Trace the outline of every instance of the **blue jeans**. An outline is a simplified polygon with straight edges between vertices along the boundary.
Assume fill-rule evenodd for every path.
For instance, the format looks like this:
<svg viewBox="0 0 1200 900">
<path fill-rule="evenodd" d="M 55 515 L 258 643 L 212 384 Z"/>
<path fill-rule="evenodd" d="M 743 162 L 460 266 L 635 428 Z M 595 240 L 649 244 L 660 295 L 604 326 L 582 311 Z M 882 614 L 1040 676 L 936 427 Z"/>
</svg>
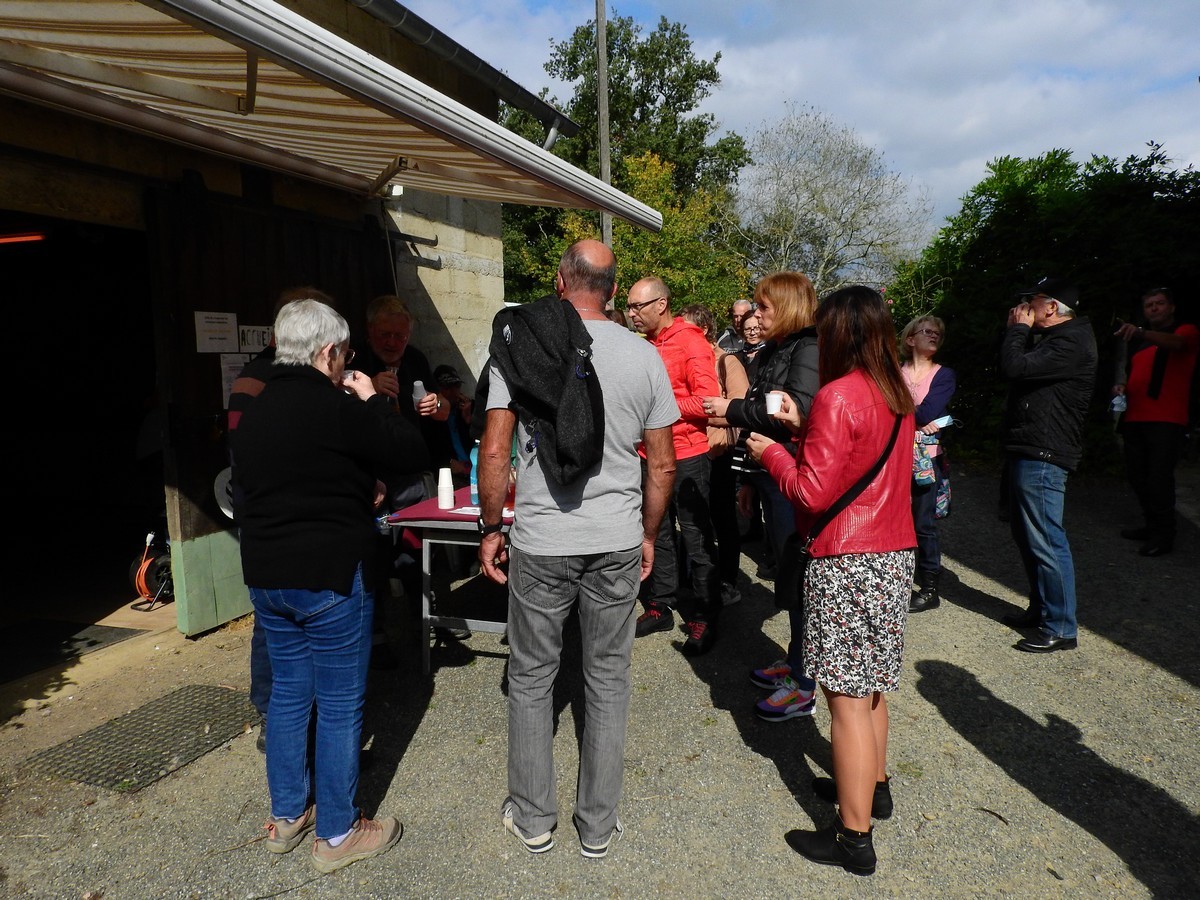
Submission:
<svg viewBox="0 0 1200 900">
<path fill-rule="evenodd" d="M 526 834 L 540 835 L 557 825 L 556 776 L 553 758 L 554 718 L 554 686 L 561 662 L 564 622 L 577 603 L 581 635 L 585 713 L 582 733 L 574 821 L 583 842 L 600 843 L 609 838 L 617 822 L 617 808 L 623 785 L 625 735 L 631 688 L 631 661 L 641 560 L 641 546 L 629 550 L 581 556 L 539 556 L 510 547 L 508 628 L 509 658 L 508 786 L 516 823 Z"/>
<path fill-rule="evenodd" d="M 255 613 L 253 624 L 250 655 L 250 701 L 265 722 L 268 710 L 271 693 L 272 673 L 265 632 L 262 626 L 259 616 Z"/>
<path fill-rule="evenodd" d="M 1055 464 L 1011 455 L 1009 461 L 1010 526 L 1029 580 L 1031 609 L 1041 609 L 1041 630 L 1052 637 L 1077 638 L 1075 576 L 1072 556 L 1063 522 L 1065 491 L 1068 472 Z"/>
<path fill-rule="evenodd" d="M 364 701 L 370 651 L 374 597 L 363 587 L 361 565 L 348 596 L 329 590 L 272 589 L 250 588 L 255 612 L 265 632 L 274 677 L 268 715 L 266 766 L 272 817 L 299 818 L 313 800 L 317 810 L 316 835 L 323 840 L 339 836 L 350 830 L 357 818 L 356 797 Z M 314 701 L 317 715 L 314 759 L 309 759 L 308 732 Z"/>
<path fill-rule="evenodd" d="M 782 493 L 773 478 L 765 471 L 748 473 L 746 477 L 759 496 L 763 511 L 765 535 L 771 547 L 776 564 L 778 585 L 779 568 L 794 564 L 796 560 L 789 560 L 783 545 L 796 530 L 795 521 L 795 509 Z M 802 602 L 790 597 L 785 604 L 789 610 L 789 623 L 790 635 L 786 661 L 792 670 L 793 676 L 804 690 L 812 690 L 816 683 L 804 675 L 803 644 L 804 612 Z"/>
</svg>

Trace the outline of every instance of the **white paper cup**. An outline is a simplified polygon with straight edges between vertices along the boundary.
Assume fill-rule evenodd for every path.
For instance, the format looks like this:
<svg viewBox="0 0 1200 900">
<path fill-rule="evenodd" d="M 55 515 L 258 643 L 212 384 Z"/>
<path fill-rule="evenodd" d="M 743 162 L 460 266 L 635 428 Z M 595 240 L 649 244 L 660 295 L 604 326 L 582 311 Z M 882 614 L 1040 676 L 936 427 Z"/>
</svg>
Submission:
<svg viewBox="0 0 1200 900">
<path fill-rule="evenodd" d="M 777 414 L 781 411 L 782 403 L 782 394 L 778 392 L 770 392 L 765 395 L 766 408 L 767 414 L 773 416 Z"/>
<path fill-rule="evenodd" d="M 438 507 L 441 509 L 450 509 L 454 508 L 455 500 L 451 469 L 447 467 L 443 467 L 439 470 L 438 489 Z"/>
</svg>

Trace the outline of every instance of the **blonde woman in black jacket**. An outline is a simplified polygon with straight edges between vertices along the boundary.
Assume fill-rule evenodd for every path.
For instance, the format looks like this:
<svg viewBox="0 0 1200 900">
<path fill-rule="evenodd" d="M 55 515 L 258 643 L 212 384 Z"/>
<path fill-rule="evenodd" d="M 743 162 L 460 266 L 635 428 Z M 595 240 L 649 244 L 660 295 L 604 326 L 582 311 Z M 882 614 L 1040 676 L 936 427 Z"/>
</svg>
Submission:
<svg viewBox="0 0 1200 900">
<path fill-rule="evenodd" d="M 775 272 L 761 279 L 755 289 L 756 314 L 762 324 L 768 345 L 757 354 L 755 375 L 745 399 L 706 398 L 706 412 L 713 417 L 723 417 L 747 435 L 755 431 L 793 448 L 791 432 L 767 412 L 767 394 L 784 391 L 805 419 L 819 387 L 817 341 L 813 324 L 817 303 L 816 293 L 808 277 L 798 272 Z M 774 481 L 762 468 L 747 461 L 742 484 L 756 492 L 763 507 L 766 536 L 779 569 L 775 574 L 777 605 L 790 611 L 791 635 L 787 657 L 750 672 L 751 681 L 772 694 L 756 704 L 756 715 L 765 720 L 775 722 L 813 714 L 815 683 L 804 675 L 801 657 L 803 614 L 798 608 L 799 597 L 785 595 L 794 584 L 788 568 L 796 563 L 795 555 L 784 551 L 784 543 L 795 533 L 794 510 Z"/>
</svg>

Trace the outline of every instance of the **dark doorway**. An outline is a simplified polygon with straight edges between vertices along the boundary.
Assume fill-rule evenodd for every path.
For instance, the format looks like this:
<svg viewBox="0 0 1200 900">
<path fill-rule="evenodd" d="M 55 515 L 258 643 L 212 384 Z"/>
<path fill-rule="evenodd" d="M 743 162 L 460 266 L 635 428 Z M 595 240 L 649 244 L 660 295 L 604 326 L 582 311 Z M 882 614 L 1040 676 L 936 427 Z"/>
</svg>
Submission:
<svg viewBox="0 0 1200 900">
<path fill-rule="evenodd" d="M 7 619 L 47 617 L 93 622 L 137 598 L 130 581 L 130 566 L 143 550 L 147 531 L 159 528 L 164 505 L 161 457 L 155 424 L 155 354 L 145 235 L 140 232 L 0 210 L 0 236 L 39 234 L 40 240 L 0 242 L 0 292 L 16 327 L 9 330 L 9 344 L 17 349 L 16 365 L 9 373 L 18 402 L 8 430 L 9 534 L 15 534 L 16 590 L 7 594 Z"/>
</svg>

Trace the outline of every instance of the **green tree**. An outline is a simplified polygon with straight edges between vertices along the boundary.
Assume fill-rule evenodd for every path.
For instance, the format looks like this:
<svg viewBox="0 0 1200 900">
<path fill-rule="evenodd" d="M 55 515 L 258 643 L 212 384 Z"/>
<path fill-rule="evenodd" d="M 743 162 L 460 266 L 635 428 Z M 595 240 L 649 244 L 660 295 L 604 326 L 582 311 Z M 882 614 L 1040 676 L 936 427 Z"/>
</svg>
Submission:
<svg viewBox="0 0 1200 900">
<path fill-rule="evenodd" d="M 743 139 L 732 132 L 710 143 L 719 125 L 712 115 L 695 112 L 720 82 L 718 52 L 710 61 L 697 58 L 685 27 L 661 17 L 656 30 L 642 38 L 642 28 L 630 17 L 615 17 L 606 25 L 611 159 L 614 185 L 623 188 L 627 185 L 625 159 L 648 151 L 673 164 L 676 190 L 683 194 L 699 188 L 723 188 L 731 184 L 749 159 Z M 569 40 L 555 43 L 545 70 L 557 79 L 573 84 L 576 91 L 564 110 L 583 127 L 578 135 L 562 141 L 562 157 L 588 172 L 599 172 L 597 121 L 596 24 L 592 21 L 576 29 Z"/>
<path fill-rule="evenodd" d="M 932 311 L 947 321 L 947 345 L 938 359 L 956 369 L 959 379 L 954 415 L 969 424 L 961 439 L 993 450 L 998 439 L 1006 386 L 998 368 L 997 349 L 1015 293 L 1047 274 L 1071 278 L 1081 286 L 1082 310 L 1095 328 L 1101 355 L 1093 429 L 1084 463 L 1105 464 L 1111 422 L 1105 411 L 1112 375 L 1113 344 L 1111 338 L 1117 317 L 1128 320 L 1135 315 L 1141 293 L 1150 286 L 1173 285 L 1182 310 L 1194 309 L 1195 285 L 1200 274 L 1200 173 L 1191 167 L 1174 171 L 1161 145 L 1151 142 L 1144 156 L 1133 155 L 1121 162 L 1101 155 L 1079 164 L 1068 150 L 1056 149 L 1032 159 L 1001 157 L 988 164 L 988 175 L 964 198 L 960 212 L 950 219 L 914 265 L 901 267 L 886 292 L 899 325 L 916 313 Z"/>
<path fill-rule="evenodd" d="M 723 215 L 726 201 L 720 190 L 699 189 L 683 196 L 674 189 L 674 166 L 649 152 L 627 158 L 629 184 L 639 198 L 663 212 L 664 222 L 661 232 L 654 234 L 621 222 L 614 222 L 613 247 L 618 262 L 621 296 L 635 280 L 650 275 L 660 276 L 672 290 L 675 308 L 692 303 L 701 303 L 709 307 L 719 319 L 724 316 L 732 300 L 749 293 L 749 274 L 736 253 L 712 244 L 712 237 Z M 565 216 L 563 240 L 555 264 L 563 249 L 574 241 L 597 235 L 598 225 L 595 215 L 572 210 Z"/>
<path fill-rule="evenodd" d="M 683 197 L 702 189 L 719 198 L 749 158 L 742 138 L 731 132 L 713 140 L 719 125 L 712 116 L 695 112 L 700 104 L 719 83 L 719 52 L 710 61 L 697 58 L 684 26 L 663 19 L 648 36 L 632 18 L 615 17 L 607 22 L 610 148 L 613 186 L 661 209 L 639 193 L 629 174 L 628 161 L 649 152 L 672 165 L 672 187 Z M 554 98 L 549 100 L 582 126 L 577 136 L 559 139 L 552 152 L 593 175 L 599 171 L 595 43 L 596 25 L 592 20 L 574 31 L 568 40 L 552 43 L 551 57 L 544 67 L 549 74 L 573 85 L 574 94 L 565 104 Z M 525 301 L 544 295 L 564 244 L 565 210 L 511 205 L 504 208 L 505 287 L 508 300 Z M 539 123 L 522 110 L 502 109 L 502 124 L 537 144 L 543 143 L 545 133 Z M 706 242 L 720 238 L 716 229 L 696 239 Z"/>
</svg>

